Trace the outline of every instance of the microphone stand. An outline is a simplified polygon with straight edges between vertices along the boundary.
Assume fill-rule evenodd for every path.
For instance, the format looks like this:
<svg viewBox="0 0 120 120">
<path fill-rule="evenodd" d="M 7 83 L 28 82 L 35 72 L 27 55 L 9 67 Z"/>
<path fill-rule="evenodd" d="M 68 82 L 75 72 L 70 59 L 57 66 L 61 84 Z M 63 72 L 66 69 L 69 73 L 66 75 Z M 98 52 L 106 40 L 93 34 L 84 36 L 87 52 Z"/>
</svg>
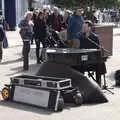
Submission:
<svg viewBox="0 0 120 120">
<path fill-rule="evenodd" d="M 92 43 L 102 50 L 103 51 L 104 51 L 110 54 L 110 51 L 109 51 L 101 46 L 101 45 L 98 44 L 94 41 L 88 37 L 87 39 Z"/>
<path fill-rule="evenodd" d="M 104 48 L 100 45 L 88 37 L 87 38 L 88 40 L 95 45 L 96 45 L 96 47 L 100 48 L 103 52 L 102 52 L 104 56 L 104 52 L 104 51 L 110 54 L 110 50 L 109 52 L 108 50 Z M 104 83 L 103 88 L 104 89 L 108 91 L 112 94 L 115 94 L 113 92 L 109 90 L 106 84 L 105 74 L 103 75 L 104 79 Z M 113 88 L 112 87 L 112 89 L 113 89 Z"/>
</svg>

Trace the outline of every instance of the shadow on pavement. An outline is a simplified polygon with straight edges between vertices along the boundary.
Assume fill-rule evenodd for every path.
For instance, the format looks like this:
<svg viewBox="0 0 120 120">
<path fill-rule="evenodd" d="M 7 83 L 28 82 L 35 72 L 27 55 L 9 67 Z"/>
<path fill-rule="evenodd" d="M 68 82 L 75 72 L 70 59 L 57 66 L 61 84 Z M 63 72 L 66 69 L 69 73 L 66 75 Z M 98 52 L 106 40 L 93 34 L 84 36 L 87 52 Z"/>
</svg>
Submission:
<svg viewBox="0 0 120 120">
<path fill-rule="evenodd" d="M 8 48 L 14 48 L 24 46 L 22 45 L 13 45 Z"/>
<path fill-rule="evenodd" d="M 7 65 L 5 64 L 10 64 L 22 61 L 24 59 L 22 57 L 14 60 L 11 60 L 3 62 L 0 63 L 0 64 Z"/>
<path fill-rule="evenodd" d="M 21 110 L 26 111 L 32 112 L 40 114 L 51 115 L 49 114 L 55 113 L 53 111 L 48 109 L 35 106 L 27 105 L 29 104 L 19 103 L 10 101 L 6 101 L 2 100 L 0 102 L 0 106 L 3 106 L 12 108 Z"/>
<path fill-rule="evenodd" d="M 24 67 L 20 66 L 13 68 L 11 68 L 10 71 L 14 71 L 9 74 L 6 74 L 6 76 L 10 76 L 18 74 L 36 74 L 38 71 L 41 65 L 42 64 L 30 64 L 29 66 L 29 70 L 23 70 L 23 68 Z"/>
<path fill-rule="evenodd" d="M 7 101 L 1 100 L 0 102 L 0 106 L 8 107 L 11 108 L 18 109 L 23 111 L 34 112 L 35 113 L 48 115 L 58 113 L 62 113 L 60 112 L 54 112 L 53 110 L 41 107 L 36 106 L 23 103 L 16 102 L 12 101 Z M 63 111 L 65 110 L 69 110 L 73 108 L 78 108 L 79 107 L 79 108 L 83 106 L 85 107 L 90 106 L 94 106 L 102 104 L 106 104 L 108 103 L 103 103 L 95 104 L 97 103 L 91 104 L 84 104 L 81 106 L 78 106 L 72 103 L 65 103 L 65 105 Z"/>
</svg>

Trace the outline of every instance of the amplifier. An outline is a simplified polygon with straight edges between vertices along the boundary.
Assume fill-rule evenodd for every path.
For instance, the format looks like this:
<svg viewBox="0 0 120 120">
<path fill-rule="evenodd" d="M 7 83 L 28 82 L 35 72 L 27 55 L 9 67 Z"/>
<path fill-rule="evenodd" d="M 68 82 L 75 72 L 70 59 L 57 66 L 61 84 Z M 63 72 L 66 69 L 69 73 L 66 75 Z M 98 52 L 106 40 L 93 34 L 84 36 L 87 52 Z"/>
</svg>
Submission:
<svg viewBox="0 0 120 120">
<path fill-rule="evenodd" d="M 80 105 L 81 105 L 81 98 L 80 93 L 76 92 L 77 89 L 74 90 L 71 84 L 71 79 L 67 78 L 59 78 L 53 77 L 39 76 L 21 75 L 17 76 L 15 76 L 10 78 L 11 80 L 10 84 L 6 84 L 4 88 L 3 88 L 1 92 L 4 100 L 12 100 L 16 102 L 24 103 L 40 107 L 48 108 L 53 110 L 56 111 L 62 111 L 64 107 L 64 98 L 67 99 L 72 98 L 72 102 L 73 100 L 75 104 Z"/>
<path fill-rule="evenodd" d="M 11 81 L 10 85 L 8 85 L 8 89 L 6 88 L 4 88 L 2 93 L 3 99 L 12 99 L 14 101 L 18 102 L 25 103 L 37 106 L 51 109 L 55 111 L 59 111 L 63 110 L 64 104 L 64 100 L 61 94 L 62 91 L 67 89 L 71 87 L 71 79 L 67 78 L 58 78 L 54 77 L 38 76 L 23 75 L 19 75 L 19 76 L 10 77 Z M 9 96 L 6 96 L 5 92 L 7 92 Z"/>
<path fill-rule="evenodd" d="M 20 103 L 24 103 L 40 107 L 48 108 L 53 110 L 56 111 L 61 111 L 63 109 L 64 105 L 64 101 L 61 95 L 60 96 L 60 91 L 56 90 L 51 90 L 39 89 L 26 87 L 20 86 L 15 86 L 14 88 L 13 97 L 13 101 L 20 102 Z"/>
<path fill-rule="evenodd" d="M 19 76 L 11 77 L 11 84 L 14 85 L 22 86 L 31 87 L 38 88 L 53 89 L 60 90 L 68 88 L 72 86 L 71 83 L 71 79 L 67 78 L 58 78 L 54 77 L 38 76 L 22 75 Z"/>
</svg>

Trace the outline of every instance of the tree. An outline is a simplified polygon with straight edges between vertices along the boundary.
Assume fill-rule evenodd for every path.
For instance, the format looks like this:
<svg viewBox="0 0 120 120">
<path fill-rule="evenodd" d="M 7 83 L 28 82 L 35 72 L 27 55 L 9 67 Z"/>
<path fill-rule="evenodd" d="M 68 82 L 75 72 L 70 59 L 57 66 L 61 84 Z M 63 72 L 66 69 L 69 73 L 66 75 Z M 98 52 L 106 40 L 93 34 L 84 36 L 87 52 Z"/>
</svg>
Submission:
<svg viewBox="0 0 120 120">
<path fill-rule="evenodd" d="M 59 6 L 64 7 L 68 8 L 67 7 L 79 6 L 84 7 L 91 6 L 102 7 L 109 8 L 117 5 L 118 0 L 54 0 L 54 3 Z"/>
</svg>

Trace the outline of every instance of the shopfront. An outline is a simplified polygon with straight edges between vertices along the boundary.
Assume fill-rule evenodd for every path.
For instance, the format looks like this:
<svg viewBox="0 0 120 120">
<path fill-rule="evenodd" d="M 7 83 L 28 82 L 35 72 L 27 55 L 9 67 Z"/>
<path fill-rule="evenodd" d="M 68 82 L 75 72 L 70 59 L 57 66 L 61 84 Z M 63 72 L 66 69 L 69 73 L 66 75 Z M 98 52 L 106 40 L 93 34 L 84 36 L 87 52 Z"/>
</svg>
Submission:
<svg viewBox="0 0 120 120">
<path fill-rule="evenodd" d="M 5 19 L 9 26 L 10 30 L 15 30 L 16 24 L 16 5 L 15 0 L 5 0 L 4 3 L 4 9 L 5 7 L 4 11 L 5 15 Z"/>
</svg>

